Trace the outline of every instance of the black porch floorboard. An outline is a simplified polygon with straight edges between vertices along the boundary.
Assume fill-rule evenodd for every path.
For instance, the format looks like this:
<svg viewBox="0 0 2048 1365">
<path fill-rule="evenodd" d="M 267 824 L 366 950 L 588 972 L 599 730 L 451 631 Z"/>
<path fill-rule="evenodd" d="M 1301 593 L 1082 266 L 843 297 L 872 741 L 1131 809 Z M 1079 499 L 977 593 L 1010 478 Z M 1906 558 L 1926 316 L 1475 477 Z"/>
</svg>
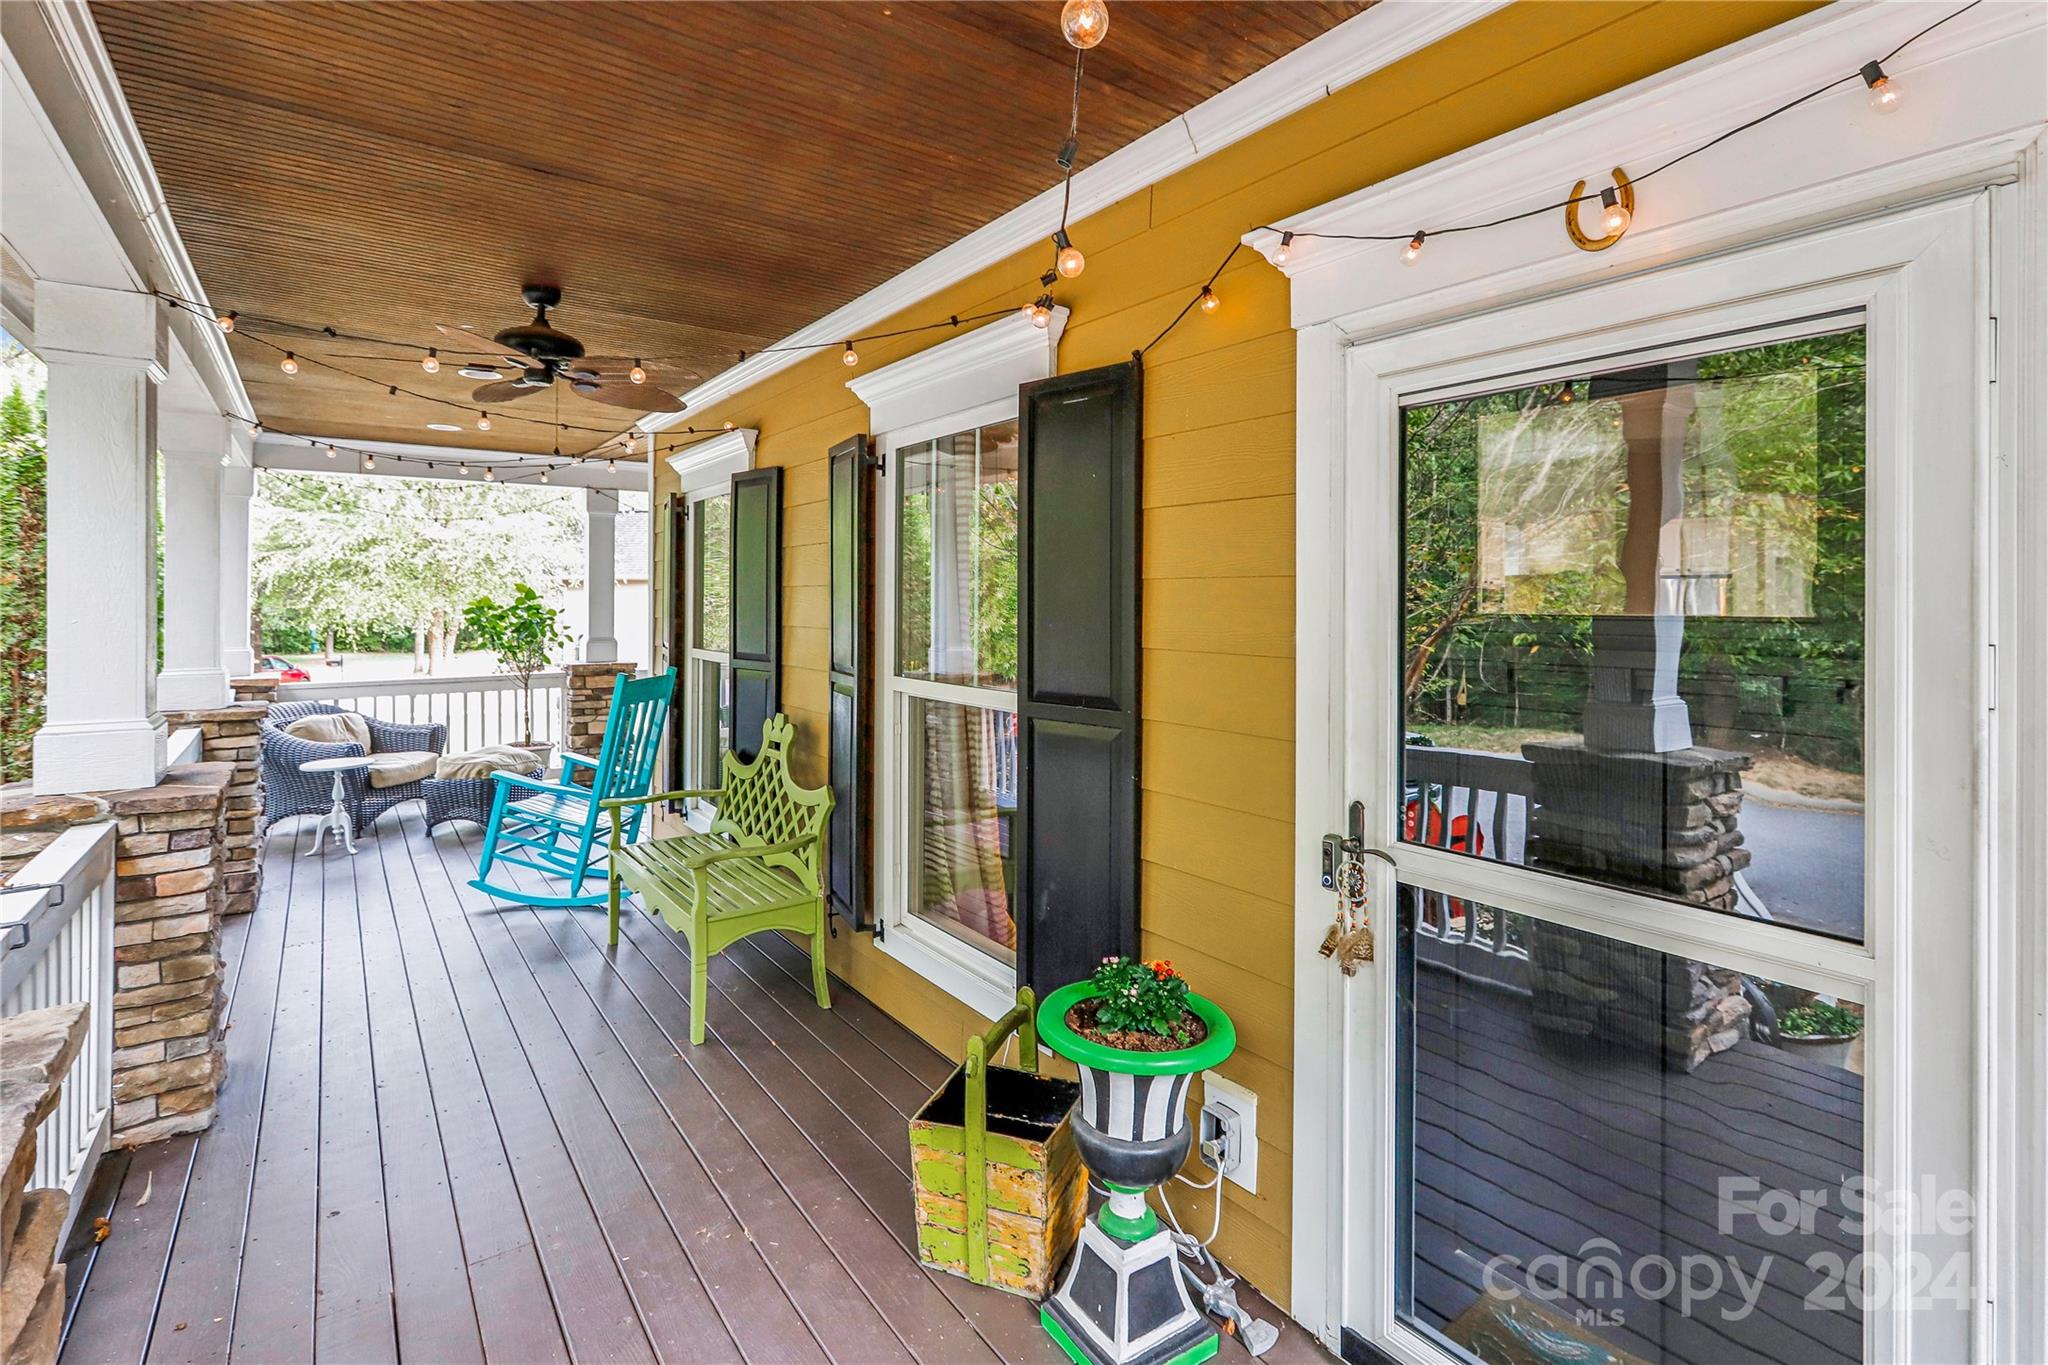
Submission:
<svg viewBox="0 0 2048 1365">
<path fill-rule="evenodd" d="M 741 944 L 712 963 L 708 1041 L 688 1046 L 688 952 L 677 935 L 635 913 L 616 951 L 606 946 L 603 913 L 501 906 L 470 887 L 479 835 L 469 826 L 428 835 L 416 810 L 398 810 L 359 841 L 359 854 L 304 857 L 311 834 L 283 825 L 268 840 L 260 907 L 227 928 L 228 1073 L 212 1128 L 108 1160 L 90 1196 L 112 1227 L 99 1246 L 74 1244 L 66 1361 L 443 1361 L 1058 1362 L 1028 1302 L 926 1271 L 916 1262 L 905 1121 L 952 1064 L 839 981 L 829 1014 L 810 1002 L 808 956 L 776 935 Z M 1327 1358 L 1291 1323 L 1269 1361 Z"/>
</svg>

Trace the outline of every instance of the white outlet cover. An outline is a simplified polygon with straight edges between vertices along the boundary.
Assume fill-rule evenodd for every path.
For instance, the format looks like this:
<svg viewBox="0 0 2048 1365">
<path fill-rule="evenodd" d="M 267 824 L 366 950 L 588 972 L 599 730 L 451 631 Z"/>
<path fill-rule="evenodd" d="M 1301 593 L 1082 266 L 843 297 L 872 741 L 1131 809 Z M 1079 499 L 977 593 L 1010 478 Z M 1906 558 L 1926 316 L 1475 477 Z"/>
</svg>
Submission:
<svg viewBox="0 0 2048 1365">
<path fill-rule="evenodd" d="M 1256 1193 L 1259 1147 L 1257 1135 L 1257 1094 L 1212 1070 L 1202 1073 L 1205 1103 L 1211 1099 L 1220 1100 L 1230 1105 L 1240 1116 L 1244 1150 L 1236 1167 L 1225 1178 L 1239 1185 L 1250 1193 Z"/>
</svg>

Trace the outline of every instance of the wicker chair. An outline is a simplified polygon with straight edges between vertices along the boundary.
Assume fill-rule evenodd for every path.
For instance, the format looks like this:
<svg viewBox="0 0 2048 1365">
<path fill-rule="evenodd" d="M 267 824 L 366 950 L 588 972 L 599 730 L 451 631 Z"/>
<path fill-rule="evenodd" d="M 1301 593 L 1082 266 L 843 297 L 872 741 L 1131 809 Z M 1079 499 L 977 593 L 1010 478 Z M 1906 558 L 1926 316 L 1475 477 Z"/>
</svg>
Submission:
<svg viewBox="0 0 2048 1365">
<path fill-rule="evenodd" d="M 332 807 L 332 775 L 301 773 L 300 765 L 312 759 L 368 756 L 354 743 L 321 743 L 286 734 L 284 727 L 308 715 L 339 714 L 343 709 L 326 701 L 273 704 L 264 719 L 261 742 L 265 802 L 264 829 L 290 816 L 323 813 Z M 424 798 L 424 780 L 383 788 L 370 786 L 367 770 L 342 773 L 346 803 L 353 812 L 357 832 L 362 833 L 384 811 L 404 801 Z M 448 732 L 444 724 L 406 725 L 363 715 L 371 732 L 371 753 L 414 752 L 445 753 Z"/>
</svg>

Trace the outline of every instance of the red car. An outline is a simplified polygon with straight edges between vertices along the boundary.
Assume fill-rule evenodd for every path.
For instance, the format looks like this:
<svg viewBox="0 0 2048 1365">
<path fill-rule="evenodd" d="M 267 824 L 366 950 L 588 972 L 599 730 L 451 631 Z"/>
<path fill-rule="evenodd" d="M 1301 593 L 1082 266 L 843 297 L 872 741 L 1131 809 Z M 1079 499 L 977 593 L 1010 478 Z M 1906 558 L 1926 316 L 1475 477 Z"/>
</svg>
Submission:
<svg viewBox="0 0 2048 1365">
<path fill-rule="evenodd" d="M 264 656 L 258 660 L 257 669 L 258 673 L 275 673 L 282 682 L 307 682 L 311 680 L 310 674 L 298 666 L 279 656 Z"/>
</svg>

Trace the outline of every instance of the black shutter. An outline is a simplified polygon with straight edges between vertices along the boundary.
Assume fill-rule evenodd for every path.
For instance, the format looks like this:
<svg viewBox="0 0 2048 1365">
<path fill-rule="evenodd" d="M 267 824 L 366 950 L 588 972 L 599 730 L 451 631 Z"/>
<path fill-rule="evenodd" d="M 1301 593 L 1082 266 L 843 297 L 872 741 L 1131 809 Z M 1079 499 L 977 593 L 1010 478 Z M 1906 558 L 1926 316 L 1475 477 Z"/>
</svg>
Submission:
<svg viewBox="0 0 2048 1365">
<path fill-rule="evenodd" d="M 655 673 L 673 666 L 682 682 L 672 693 L 667 728 L 667 789 L 681 789 L 691 786 L 695 775 L 688 771 L 686 717 L 693 670 L 690 666 L 691 626 L 694 615 L 690 569 L 692 548 L 688 523 L 688 503 L 683 496 L 671 496 L 666 506 L 667 618 L 663 625 L 663 652 L 654 669 Z M 681 811 L 683 802 L 673 801 L 667 804 L 672 814 Z"/>
<path fill-rule="evenodd" d="M 871 605 L 869 540 L 873 477 L 867 436 L 859 434 L 833 447 L 829 453 L 830 556 L 829 765 L 835 804 L 830 823 L 828 905 L 857 929 L 868 923 L 868 848 L 867 763 L 871 747 L 864 679 L 870 645 Z"/>
<path fill-rule="evenodd" d="M 750 760 L 760 749 L 764 723 L 780 709 L 779 677 L 781 650 L 781 468 L 769 467 L 732 476 L 730 524 L 732 562 L 730 655 L 732 678 L 732 750 L 743 760 Z"/>
<path fill-rule="evenodd" d="M 1136 361 L 1027 384 L 1020 391 L 1019 729 L 1020 761 L 1019 980 L 1041 993 L 1088 975 L 1103 956 L 1139 952 L 1139 592 L 1141 370 Z"/>
</svg>

